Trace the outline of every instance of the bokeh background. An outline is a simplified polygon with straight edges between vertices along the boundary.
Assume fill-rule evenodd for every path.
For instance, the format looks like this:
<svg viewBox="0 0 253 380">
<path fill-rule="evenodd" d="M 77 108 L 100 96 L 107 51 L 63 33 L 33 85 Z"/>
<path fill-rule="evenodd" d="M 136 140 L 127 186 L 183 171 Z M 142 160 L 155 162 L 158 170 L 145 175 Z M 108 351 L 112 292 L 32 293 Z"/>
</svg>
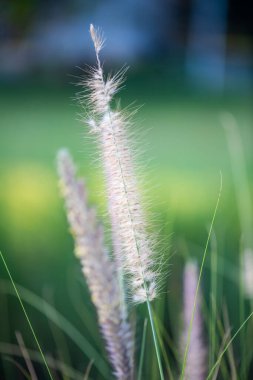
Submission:
<svg viewBox="0 0 253 380">
<path fill-rule="evenodd" d="M 106 36 L 106 44 L 102 55 L 106 70 L 116 70 L 125 64 L 129 66 L 126 85 L 120 94 L 123 107 L 133 102 L 141 107 L 135 119 L 134 130 L 144 136 L 140 141 L 140 149 L 144 149 L 145 175 L 147 179 L 146 191 L 150 200 L 150 216 L 152 228 L 159 235 L 159 250 L 171 258 L 166 269 L 170 274 L 165 282 L 164 291 L 156 305 L 160 317 L 170 337 L 176 342 L 180 324 L 182 267 L 185 257 L 190 256 L 200 261 L 220 186 L 220 170 L 223 177 L 223 187 L 220 208 L 216 219 L 211 249 L 218 251 L 218 308 L 227 305 L 232 326 L 238 329 L 240 322 L 237 311 L 238 301 L 238 261 L 242 247 L 252 249 L 253 133 L 252 93 L 253 75 L 253 27 L 249 3 L 232 0 L 126 0 L 89 1 L 73 0 L 2 0 L 0 4 L 0 120 L 1 129 L 0 150 L 1 163 L 0 180 L 0 232 L 1 250 L 17 284 L 24 287 L 22 294 L 33 325 L 44 350 L 56 364 L 58 360 L 83 373 L 89 362 L 82 336 L 99 351 L 101 346 L 101 340 L 95 321 L 95 315 L 78 263 L 73 254 L 73 243 L 69 233 L 62 202 L 59 196 L 55 159 L 58 149 L 65 147 L 70 149 L 87 184 L 91 202 L 97 204 L 101 218 L 107 223 L 102 172 L 93 162 L 97 155 L 95 146 L 87 136 L 87 128 L 78 120 L 80 111 L 74 99 L 79 79 L 85 66 L 94 64 L 95 58 L 88 30 L 91 22 L 103 29 Z M 37 349 L 9 281 L 4 266 L 0 262 L 0 324 L 1 378 L 25 378 L 17 366 L 24 363 L 17 356 L 13 359 L 17 342 L 15 332 L 20 331 L 27 346 L 33 350 Z M 206 304 L 209 303 L 210 258 L 208 258 L 202 283 Z M 91 372 L 92 379 L 102 378 L 95 366 Z M 74 334 L 68 324 L 75 327 L 81 336 Z M 239 356 L 240 343 L 234 347 Z M 43 372 L 42 366 L 37 363 L 37 370 Z"/>
</svg>

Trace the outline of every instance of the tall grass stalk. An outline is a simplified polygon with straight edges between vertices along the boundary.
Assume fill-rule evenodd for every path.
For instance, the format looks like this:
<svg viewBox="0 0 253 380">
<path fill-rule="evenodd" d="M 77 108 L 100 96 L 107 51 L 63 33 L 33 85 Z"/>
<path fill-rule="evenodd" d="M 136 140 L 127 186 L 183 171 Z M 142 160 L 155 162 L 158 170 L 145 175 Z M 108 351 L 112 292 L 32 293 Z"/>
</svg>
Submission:
<svg viewBox="0 0 253 380">
<path fill-rule="evenodd" d="M 148 299 L 150 301 L 156 297 L 157 281 L 157 274 L 154 268 L 153 240 L 147 236 L 147 224 L 140 198 L 138 181 L 135 174 L 136 170 L 133 158 L 132 143 L 129 138 L 127 131 L 131 125 L 129 115 L 118 108 L 115 111 L 112 107 L 112 101 L 124 79 L 124 70 L 112 76 L 105 77 L 104 71 L 100 61 L 99 54 L 103 46 L 104 40 L 100 33 L 91 24 L 90 31 L 95 48 L 98 66 L 92 69 L 90 77 L 82 82 L 82 85 L 89 89 L 84 105 L 88 103 L 91 116 L 87 122 L 91 132 L 96 134 L 100 148 L 101 158 L 103 165 L 107 190 L 108 208 L 112 230 L 112 234 L 118 266 L 127 276 L 127 284 L 131 290 L 131 297 L 134 303 L 142 303 Z"/>
<path fill-rule="evenodd" d="M 209 244 L 214 223 L 218 209 L 222 191 L 222 175 L 220 172 L 220 187 L 218 196 L 211 223 L 208 235 L 204 252 L 200 268 L 198 280 L 194 299 L 194 303 L 193 308 L 188 334 L 186 346 L 184 354 L 182 369 L 180 377 L 180 380 L 184 380 L 185 378 L 185 372 L 187 360 L 189 349 L 191 337 L 192 328 L 195 315 L 199 289 L 203 270 L 207 253 L 207 251 Z"/>
<path fill-rule="evenodd" d="M 94 44 L 97 62 L 97 66 L 91 69 L 91 76 L 80 83 L 84 88 L 90 91 L 83 96 L 79 93 L 79 98 L 83 107 L 89 105 L 90 117 L 86 121 L 90 127 L 90 131 L 96 135 L 100 146 L 101 158 L 103 164 L 107 189 L 108 209 L 112 230 L 112 235 L 117 264 L 119 273 L 124 273 L 128 287 L 131 291 L 131 298 L 135 304 L 146 302 L 161 379 L 164 378 L 151 304 L 149 303 L 157 296 L 157 274 L 154 267 L 153 242 L 151 238 L 147 236 L 147 225 L 140 199 L 138 185 L 135 175 L 135 166 L 132 159 L 131 142 L 127 134 L 130 123 L 129 116 L 119 109 L 112 110 L 112 101 L 124 79 L 123 76 L 125 69 L 115 75 L 106 77 L 100 59 L 100 52 L 104 44 L 103 35 L 91 25 L 90 32 Z"/>
</svg>

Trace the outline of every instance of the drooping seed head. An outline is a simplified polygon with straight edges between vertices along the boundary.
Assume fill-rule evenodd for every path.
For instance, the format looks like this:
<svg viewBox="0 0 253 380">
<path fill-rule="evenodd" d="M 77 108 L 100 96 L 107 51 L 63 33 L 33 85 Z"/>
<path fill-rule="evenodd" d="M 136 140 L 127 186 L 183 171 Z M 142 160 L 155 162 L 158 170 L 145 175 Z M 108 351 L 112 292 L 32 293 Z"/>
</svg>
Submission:
<svg viewBox="0 0 253 380">
<path fill-rule="evenodd" d="M 68 220 L 75 243 L 75 252 L 81 263 L 83 273 L 86 279 L 91 295 L 92 301 L 96 308 L 100 327 L 105 340 L 108 353 L 117 379 L 122 380 L 131 380 L 133 375 L 133 335 L 130 326 L 125 317 L 125 310 L 122 309 L 118 278 L 115 263 L 109 259 L 108 253 L 104 243 L 104 235 L 102 226 L 97 221 L 95 209 L 88 206 L 86 190 L 83 181 L 76 178 L 76 170 L 73 162 L 67 150 L 61 150 L 58 155 L 58 169 L 60 180 L 61 191 L 64 199 Z"/>
</svg>

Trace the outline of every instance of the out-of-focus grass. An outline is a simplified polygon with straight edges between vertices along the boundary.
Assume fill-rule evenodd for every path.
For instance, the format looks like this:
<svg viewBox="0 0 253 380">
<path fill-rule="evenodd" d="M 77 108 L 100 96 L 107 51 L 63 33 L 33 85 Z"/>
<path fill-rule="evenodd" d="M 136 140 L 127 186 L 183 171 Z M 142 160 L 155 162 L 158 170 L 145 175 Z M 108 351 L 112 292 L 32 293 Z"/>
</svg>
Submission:
<svg viewBox="0 0 253 380">
<path fill-rule="evenodd" d="M 126 97 L 126 91 L 122 91 L 123 103 L 128 99 L 135 100 L 137 92 L 137 101 L 144 104 L 137 117 L 137 122 L 142 129 L 152 129 L 147 136 L 147 142 L 151 144 L 146 153 L 146 158 L 154 157 L 155 178 L 150 178 L 153 185 L 159 184 L 159 191 L 166 202 L 174 209 L 178 207 L 183 209 L 185 213 L 194 211 L 194 207 L 199 212 L 209 208 L 209 202 L 217 192 L 219 170 L 223 170 L 226 181 L 226 176 L 230 177 L 229 159 L 224 134 L 219 119 L 219 115 L 224 109 L 232 112 L 237 117 L 244 139 L 247 145 L 252 121 L 250 107 L 251 97 L 234 97 L 228 98 L 194 95 L 186 92 L 173 96 L 173 91 L 165 91 L 163 87 L 170 84 L 163 82 L 153 90 L 153 80 L 149 83 L 144 82 L 143 92 L 130 81 Z M 21 86 L 3 89 L 0 94 L 1 104 L 1 162 L 4 185 L 12 186 L 11 178 L 14 178 L 27 167 L 29 176 L 33 176 L 34 182 L 48 184 L 54 182 L 55 173 L 54 168 L 55 153 L 60 146 L 68 146 L 76 157 L 84 174 L 94 182 L 94 166 L 90 162 L 90 154 L 94 147 L 84 137 L 86 133 L 81 125 L 76 119 L 78 109 L 70 98 L 73 94 L 73 88 L 61 87 L 52 87 L 41 85 L 36 87 L 32 86 Z M 29 174 L 32 165 L 34 172 Z M 28 188 L 30 184 L 25 180 Z"/>
<path fill-rule="evenodd" d="M 2 212 L 1 233 L 7 244 L 3 246 L 15 251 L 23 245 L 30 253 L 29 243 L 33 244 L 36 235 L 37 247 L 41 244 L 49 256 L 57 237 L 54 235 L 63 219 L 58 193 L 55 166 L 55 153 L 61 146 L 68 146 L 79 164 L 82 174 L 87 178 L 91 199 L 103 205 L 103 198 L 99 197 L 101 185 L 101 174 L 94 165 L 92 159 L 96 158 L 96 152 L 90 140 L 85 138 L 87 130 L 77 121 L 78 108 L 71 99 L 74 94 L 74 88 L 65 86 L 50 86 L 41 84 L 36 86 L 32 85 L 25 86 L 7 87 L 0 92 L 1 112 L 1 194 L 0 199 Z M 147 187 L 153 210 L 167 214 L 169 222 L 174 222 L 174 218 L 192 222 L 197 219 L 207 220 L 216 198 L 219 185 L 219 171 L 222 171 L 224 179 L 223 208 L 229 209 L 234 200 L 234 195 L 231 189 L 231 171 L 224 133 L 219 119 L 220 113 L 224 110 L 232 111 L 238 120 L 247 152 L 251 127 L 250 97 L 222 97 L 194 95 L 188 91 L 176 92 L 169 88 L 169 81 L 137 81 L 130 77 L 127 91 L 122 91 L 123 105 L 136 98 L 138 103 L 145 103 L 138 113 L 136 129 L 150 130 L 146 136 L 145 141 L 140 141 L 140 148 L 148 144 L 144 156 L 144 161 L 154 160 L 147 166 L 146 175 L 149 183 Z M 46 237 L 51 239 L 50 245 L 43 246 Z"/>
<path fill-rule="evenodd" d="M 252 129 L 251 95 L 234 95 L 220 96 L 193 93 L 186 89 L 173 88 L 166 75 L 159 79 L 154 75 L 137 78 L 130 75 L 126 90 L 121 93 L 123 106 L 134 100 L 139 104 L 144 104 L 135 118 L 137 133 L 139 129 L 149 131 L 139 143 L 141 149 L 147 149 L 142 158 L 146 165 L 145 174 L 148 181 L 146 187 L 151 203 L 151 212 L 154 216 L 154 229 L 160 232 L 161 241 L 159 245 L 165 255 L 177 252 L 173 259 L 173 274 L 169 278 L 168 287 L 174 290 L 168 296 L 173 304 L 173 310 L 162 309 L 168 325 L 172 320 L 176 329 L 180 303 L 180 256 L 189 254 L 200 257 L 206 240 L 207 231 L 219 190 L 219 170 L 223 175 L 223 189 L 220 208 L 214 228 L 217 241 L 219 276 L 223 273 L 226 279 L 226 268 L 235 266 L 238 259 L 240 232 L 235 194 L 233 189 L 231 165 L 224 132 L 220 122 L 220 113 L 225 110 L 233 113 L 237 119 L 245 151 L 248 176 L 251 190 L 253 178 L 252 171 L 253 164 L 250 144 Z M 82 299 L 90 307 L 87 289 L 77 286 L 77 292 L 70 291 L 81 278 L 73 256 L 73 244 L 68 232 L 62 203 L 59 197 L 55 164 L 55 156 L 58 149 L 64 146 L 69 148 L 80 168 L 80 174 L 86 177 L 91 201 L 98 203 L 102 218 L 105 206 L 101 173 L 94 163 L 97 153 L 91 139 L 85 137 L 87 132 L 77 119 L 78 108 L 72 99 L 75 89 L 71 86 L 29 83 L 3 87 L 0 93 L 1 133 L 0 145 L 1 167 L 0 176 L 1 184 L 0 197 L 1 217 L 0 226 L 1 248 L 7 259 L 10 269 L 19 283 L 39 293 L 43 287 L 54 289 L 57 308 L 78 327 L 91 342 L 94 333 L 84 329 L 85 317 L 76 305 L 81 305 Z M 233 309 L 234 294 L 239 285 L 230 281 L 222 285 L 224 292 L 228 289 L 227 298 L 228 306 Z M 35 325 L 43 335 L 42 341 L 49 350 L 49 328 L 36 320 Z M 11 336 L 16 322 L 20 329 L 22 325 L 13 316 L 3 322 L 9 324 Z M 209 281 L 208 266 L 203 281 Z M 6 341 L 7 327 L 0 338 Z M 220 286 L 217 298 L 222 299 Z"/>
<path fill-rule="evenodd" d="M 104 202 L 102 194 L 102 177 L 94 162 L 97 153 L 91 139 L 86 139 L 87 131 L 77 119 L 77 114 L 80 110 L 72 99 L 76 90 L 73 86 L 40 84 L 35 85 L 31 83 L 3 87 L 0 93 L 1 115 L 1 138 L 0 143 L 1 165 L 1 185 L 0 202 L 2 215 L 0 229 L 2 248 L 13 258 L 12 265 L 19 261 L 22 277 L 26 275 L 29 266 L 34 269 L 41 265 L 37 279 L 41 282 L 47 276 L 42 269 L 48 267 L 48 259 L 53 264 L 46 272 L 50 278 L 54 267 L 74 259 L 65 253 L 72 250 L 72 243 L 68 234 L 62 205 L 58 193 L 55 165 L 55 156 L 58 149 L 64 146 L 68 147 L 79 165 L 81 174 L 87 178 L 90 198 L 100 206 L 103 212 Z M 193 243 L 203 242 L 203 236 L 206 232 L 206 224 L 210 219 L 219 186 L 219 171 L 222 171 L 224 184 L 221 205 L 221 222 L 223 230 L 239 233 L 229 156 L 224 132 L 219 119 L 220 114 L 223 110 L 232 111 L 238 121 L 245 147 L 249 173 L 252 166 L 249 145 L 252 122 L 250 103 L 250 96 L 220 96 L 195 94 L 186 89 L 181 90 L 172 86 L 169 80 L 164 76 L 159 79 L 154 74 L 149 77 L 130 77 L 127 86 L 127 91 L 123 90 L 121 94 L 123 106 L 136 99 L 137 104 L 144 104 L 135 118 L 137 123 L 135 129 L 150 130 L 139 143 L 140 149 L 147 148 L 142 158 L 148 163 L 145 172 L 148 183 L 146 187 L 151 203 L 151 208 L 155 215 L 155 228 L 162 228 L 166 238 L 167 233 L 179 231 L 183 238 L 190 238 Z"/>
</svg>

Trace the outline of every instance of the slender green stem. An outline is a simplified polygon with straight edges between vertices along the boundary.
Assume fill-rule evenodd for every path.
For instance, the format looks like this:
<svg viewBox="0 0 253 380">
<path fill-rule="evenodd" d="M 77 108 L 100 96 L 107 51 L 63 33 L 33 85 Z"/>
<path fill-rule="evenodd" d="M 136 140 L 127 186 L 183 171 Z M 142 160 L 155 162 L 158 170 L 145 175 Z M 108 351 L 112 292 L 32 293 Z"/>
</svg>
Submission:
<svg viewBox="0 0 253 380">
<path fill-rule="evenodd" d="M 145 345 L 146 341 L 147 323 L 147 319 L 145 319 L 143 329 L 142 341 L 141 348 L 140 359 L 139 363 L 138 376 L 137 380 L 141 380 L 142 372 L 144 357 Z"/>
<path fill-rule="evenodd" d="M 244 322 L 245 316 L 245 299 L 244 301 L 245 294 L 244 283 L 243 262 L 243 256 L 244 252 L 243 247 L 242 248 L 243 244 L 241 241 L 240 253 L 239 258 L 239 318 L 240 324 Z M 240 374 L 242 378 L 246 375 L 246 362 L 245 357 L 246 359 L 245 342 L 246 337 L 245 335 L 245 331 L 243 331 L 240 337 L 241 357 L 241 374 Z"/>
<path fill-rule="evenodd" d="M 212 246 L 211 253 L 211 281 L 210 302 L 210 306 L 211 310 L 210 321 L 209 331 L 210 337 L 210 347 L 209 368 L 211 368 L 214 362 L 214 360 L 216 349 L 216 323 L 217 301 L 217 267 L 218 261 L 217 248 L 217 244 L 215 235 L 213 234 L 211 237 L 211 248 Z"/>
<path fill-rule="evenodd" d="M 238 335 L 245 325 L 253 315 L 253 311 L 244 321 L 242 324 L 229 341 L 222 352 L 221 353 L 218 358 L 214 365 L 210 371 L 206 379 L 207 380 L 209 380 L 215 369 L 220 362 L 223 356 L 227 350 L 228 348 L 236 337 Z"/>
<path fill-rule="evenodd" d="M 189 350 L 191 335 L 193 323 L 195 315 L 197 300 L 198 293 L 203 270 L 209 244 L 214 223 L 218 208 L 222 190 L 222 175 L 220 172 L 220 188 L 216 204 L 211 223 L 205 248 L 201 264 L 197 286 L 194 298 L 194 302 L 189 329 L 188 332 L 186 348 L 185 349 L 183 362 L 182 369 L 180 377 L 180 380 L 184 380 L 185 376 L 185 369 Z"/>
<path fill-rule="evenodd" d="M 174 380 L 174 378 L 168 358 L 168 353 L 167 353 L 165 345 L 163 341 L 163 337 L 166 341 L 166 344 L 170 350 L 171 350 L 174 355 L 177 362 L 178 362 L 178 352 L 173 342 L 171 336 L 170 338 L 166 329 L 159 318 L 158 318 L 156 312 L 155 314 L 155 319 L 156 331 L 160 331 L 160 332 L 158 336 L 159 345 L 161 350 L 161 355 L 164 361 L 169 379 Z"/>
<path fill-rule="evenodd" d="M 28 324 L 33 336 L 37 346 L 42 358 L 49 376 L 50 380 L 53 380 L 53 377 L 50 370 L 45 357 L 43 353 L 42 349 L 40 345 L 37 337 L 31 323 L 25 308 L 18 291 L 14 281 L 8 267 L 6 262 L 3 256 L 1 251 L 0 250 L 0 255 L 3 262 L 5 268 L 9 277 L 16 294 L 17 298 L 19 302 Z"/>
<path fill-rule="evenodd" d="M 153 315 L 151 305 L 149 300 L 147 299 L 146 303 L 147 303 L 148 312 L 150 321 L 151 327 L 154 343 L 156 353 L 158 364 L 160 376 L 161 380 L 164 380 L 164 378 L 161 361 L 160 354 L 159 350 L 157 337 L 155 328 L 154 323 Z"/>
</svg>

